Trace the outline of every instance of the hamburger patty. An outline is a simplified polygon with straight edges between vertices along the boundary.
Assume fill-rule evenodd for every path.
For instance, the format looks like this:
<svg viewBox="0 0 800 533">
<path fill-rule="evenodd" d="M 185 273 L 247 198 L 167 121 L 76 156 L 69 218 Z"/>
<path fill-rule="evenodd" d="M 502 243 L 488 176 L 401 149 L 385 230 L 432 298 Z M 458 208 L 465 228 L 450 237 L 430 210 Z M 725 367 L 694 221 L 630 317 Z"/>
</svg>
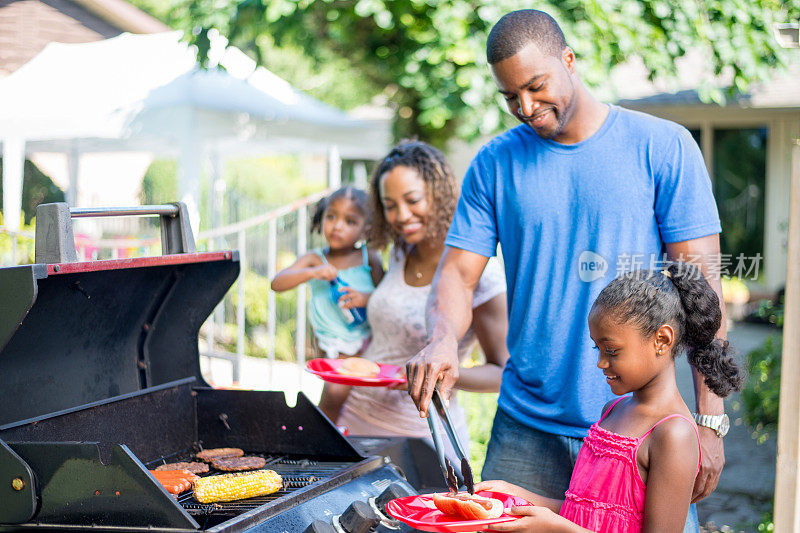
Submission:
<svg viewBox="0 0 800 533">
<path fill-rule="evenodd" d="M 242 449 L 236 448 L 218 448 L 214 449 L 206 449 L 196 454 L 196 458 L 199 460 L 210 463 L 212 459 L 226 457 L 241 457 L 244 453 Z"/>
<path fill-rule="evenodd" d="M 211 466 L 215 469 L 228 472 L 253 470 L 262 468 L 266 463 L 266 459 L 261 457 L 251 456 L 245 457 L 227 457 L 215 458 L 211 460 Z"/>
<path fill-rule="evenodd" d="M 209 471 L 209 467 L 207 464 L 199 462 L 179 462 L 175 463 L 169 463 L 161 465 L 154 469 L 158 471 L 177 470 L 187 470 L 192 473 L 195 474 L 205 473 Z"/>
</svg>

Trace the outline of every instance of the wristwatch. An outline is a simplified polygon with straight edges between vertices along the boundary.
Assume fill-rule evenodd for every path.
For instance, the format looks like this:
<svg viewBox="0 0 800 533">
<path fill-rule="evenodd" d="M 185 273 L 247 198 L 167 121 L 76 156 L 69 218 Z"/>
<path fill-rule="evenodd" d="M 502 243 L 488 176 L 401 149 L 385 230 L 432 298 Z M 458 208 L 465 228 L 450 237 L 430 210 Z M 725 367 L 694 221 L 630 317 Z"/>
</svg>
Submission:
<svg viewBox="0 0 800 533">
<path fill-rule="evenodd" d="M 715 415 L 706 415 L 695 413 L 693 416 L 697 425 L 709 428 L 715 431 L 718 437 L 722 438 L 727 434 L 730 428 L 730 422 L 727 414 Z"/>
</svg>

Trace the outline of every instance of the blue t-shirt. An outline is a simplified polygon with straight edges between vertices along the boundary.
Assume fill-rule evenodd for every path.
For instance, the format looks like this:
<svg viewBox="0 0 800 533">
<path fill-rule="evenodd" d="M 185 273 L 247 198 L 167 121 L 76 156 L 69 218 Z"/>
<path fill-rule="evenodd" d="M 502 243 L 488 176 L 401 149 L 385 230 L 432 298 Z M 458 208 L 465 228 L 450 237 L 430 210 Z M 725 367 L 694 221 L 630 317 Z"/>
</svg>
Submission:
<svg viewBox="0 0 800 533">
<path fill-rule="evenodd" d="M 590 424 L 598 419 L 602 405 L 614 397 L 597 365 L 586 318 L 597 295 L 617 274 L 634 269 L 656 267 L 664 261 L 663 244 L 688 240 L 719 233 L 721 228 L 711 185 L 700 150 L 688 131 L 676 123 L 613 106 L 599 130 L 586 140 L 568 145 L 541 138 L 527 125 L 519 125 L 487 143 L 474 158 L 465 177 L 457 210 L 445 244 L 491 258 L 500 243 L 506 271 L 509 321 L 508 346 L 511 355 L 504 372 L 499 401 L 500 408 L 521 424 L 554 434 L 584 437 Z"/>
</svg>

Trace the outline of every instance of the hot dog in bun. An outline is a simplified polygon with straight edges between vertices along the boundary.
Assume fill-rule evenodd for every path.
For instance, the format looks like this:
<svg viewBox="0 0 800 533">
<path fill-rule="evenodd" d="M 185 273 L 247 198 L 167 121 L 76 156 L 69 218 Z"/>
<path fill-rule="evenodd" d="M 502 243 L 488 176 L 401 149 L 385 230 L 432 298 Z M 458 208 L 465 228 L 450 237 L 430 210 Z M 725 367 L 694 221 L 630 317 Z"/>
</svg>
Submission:
<svg viewBox="0 0 800 533">
<path fill-rule="evenodd" d="M 380 371 L 380 368 L 378 364 L 372 361 L 358 357 L 349 357 L 343 361 L 338 370 L 339 373 L 344 375 L 360 377 L 374 377 L 378 375 Z"/>
<path fill-rule="evenodd" d="M 443 513 L 447 515 L 456 516 L 472 520 L 479 520 L 497 518 L 503 513 L 503 504 L 500 500 L 493 498 L 488 498 L 463 492 L 455 494 L 451 493 L 433 493 L 433 501 L 436 507 Z"/>
</svg>

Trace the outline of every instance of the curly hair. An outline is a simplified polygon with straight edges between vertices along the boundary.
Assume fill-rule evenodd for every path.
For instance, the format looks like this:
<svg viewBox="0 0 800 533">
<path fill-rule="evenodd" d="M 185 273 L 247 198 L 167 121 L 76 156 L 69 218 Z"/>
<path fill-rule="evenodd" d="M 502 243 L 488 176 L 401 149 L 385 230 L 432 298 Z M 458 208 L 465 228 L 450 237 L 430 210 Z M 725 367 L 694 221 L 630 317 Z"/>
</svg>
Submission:
<svg viewBox="0 0 800 533">
<path fill-rule="evenodd" d="M 328 196 L 322 199 L 317 203 L 311 219 L 311 232 L 322 233 L 322 223 L 323 217 L 328 206 L 333 202 L 339 199 L 344 198 L 351 200 L 358 210 L 365 216 L 367 223 L 369 223 L 369 210 L 367 207 L 367 197 L 365 192 L 357 188 L 348 185 L 335 191 Z"/>
<path fill-rule="evenodd" d="M 686 348 L 689 363 L 703 375 L 705 384 L 717 395 L 721 397 L 741 388 L 744 378 L 743 372 L 732 355 L 728 342 L 714 337 L 721 326 L 722 317 L 718 297 L 705 278 L 699 268 L 689 263 L 669 262 L 664 270 L 636 270 L 619 276 L 603 289 L 592 306 L 591 314 L 600 309 L 611 314 L 620 322 L 635 325 L 644 337 L 651 337 L 663 324 L 671 324 L 675 329 L 676 335 L 673 355 Z"/>
<path fill-rule="evenodd" d="M 371 246 L 381 249 L 391 241 L 397 250 L 401 249 L 405 244 L 402 236 L 393 229 L 386 219 L 380 193 L 380 181 L 384 174 L 399 166 L 404 166 L 415 170 L 425 183 L 429 196 L 431 208 L 426 237 L 433 239 L 444 238 L 448 230 L 455 211 L 459 193 L 459 188 L 451 168 L 441 151 L 422 141 L 405 139 L 399 142 L 376 167 L 371 177 L 369 194 L 372 213 L 371 224 L 368 233 L 368 240 Z"/>
</svg>

